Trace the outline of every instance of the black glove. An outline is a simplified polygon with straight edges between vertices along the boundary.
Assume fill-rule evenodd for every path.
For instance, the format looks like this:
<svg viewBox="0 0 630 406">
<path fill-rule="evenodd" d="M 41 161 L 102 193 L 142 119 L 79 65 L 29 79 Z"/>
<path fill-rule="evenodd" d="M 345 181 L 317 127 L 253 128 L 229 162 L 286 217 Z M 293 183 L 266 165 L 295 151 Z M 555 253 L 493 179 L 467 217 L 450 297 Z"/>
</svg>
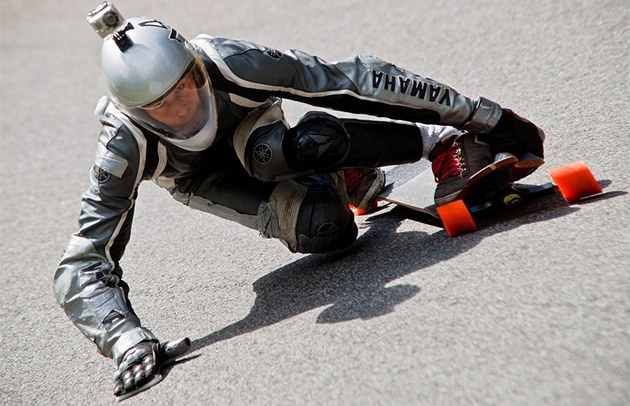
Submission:
<svg viewBox="0 0 630 406">
<path fill-rule="evenodd" d="M 509 109 L 503 109 L 501 116 L 496 126 L 486 135 L 481 135 L 479 138 L 488 143 L 495 154 L 499 152 L 509 152 L 519 157 L 527 153 L 530 153 L 540 158 L 544 157 L 543 143 L 545 135 L 541 129 L 531 122 L 519 116 Z"/>
<path fill-rule="evenodd" d="M 137 393 L 147 389 L 161 381 L 162 377 L 161 372 L 161 368 L 177 357 L 184 354 L 190 347 L 191 343 L 189 338 L 184 338 L 179 340 L 162 343 L 154 341 L 143 341 L 130 348 L 124 355 L 119 365 L 114 377 L 114 395 L 122 399 L 135 395 Z"/>
</svg>

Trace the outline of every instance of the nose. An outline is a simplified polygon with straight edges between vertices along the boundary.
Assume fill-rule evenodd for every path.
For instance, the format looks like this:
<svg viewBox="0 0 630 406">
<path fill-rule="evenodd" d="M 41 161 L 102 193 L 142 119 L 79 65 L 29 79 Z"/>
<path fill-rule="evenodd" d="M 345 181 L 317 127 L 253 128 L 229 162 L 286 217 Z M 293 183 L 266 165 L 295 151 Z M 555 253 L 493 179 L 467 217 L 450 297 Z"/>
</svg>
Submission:
<svg viewBox="0 0 630 406">
<path fill-rule="evenodd" d="M 194 89 L 185 89 L 178 94 L 177 101 L 175 105 L 177 109 L 175 113 L 177 116 L 181 117 L 185 116 L 190 113 L 191 109 L 195 106 L 195 102 L 196 92 Z"/>
<path fill-rule="evenodd" d="M 180 100 L 176 105 L 175 115 L 180 118 L 186 117 L 190 109 L 190 103 L 184 100 Z"/>
</svg>

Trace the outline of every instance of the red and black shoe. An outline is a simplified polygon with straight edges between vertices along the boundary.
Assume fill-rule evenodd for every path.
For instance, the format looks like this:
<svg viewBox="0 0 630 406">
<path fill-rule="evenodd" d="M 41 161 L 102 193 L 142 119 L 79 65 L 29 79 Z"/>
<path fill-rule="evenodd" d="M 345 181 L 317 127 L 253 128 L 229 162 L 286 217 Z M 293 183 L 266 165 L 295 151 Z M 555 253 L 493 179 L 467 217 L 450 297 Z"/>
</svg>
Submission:
<svg viewBox="0 0 630 406">
<path fill-rule="evenodd" d="M 363 213 L 371 211 L 374 207 L 376 199 L 385 185 L 385 173 L 379 168 L 352 168 L 344 170 L 345 181 L 350 205 L 355 208 L 357 213 Z"/>
</svg>

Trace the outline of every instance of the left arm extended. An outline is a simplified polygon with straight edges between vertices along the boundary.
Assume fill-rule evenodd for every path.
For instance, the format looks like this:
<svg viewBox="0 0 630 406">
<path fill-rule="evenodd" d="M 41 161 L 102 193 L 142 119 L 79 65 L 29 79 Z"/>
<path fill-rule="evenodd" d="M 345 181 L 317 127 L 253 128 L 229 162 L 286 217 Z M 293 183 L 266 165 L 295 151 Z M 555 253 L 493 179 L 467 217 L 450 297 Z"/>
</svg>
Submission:
<svg viewBox="0 0 630 406">
<path fill-rule="evenodd" d="M 252 100 L 263 100 L 271 95 L 307 103 L 313 105 L 354 113 L 366 114 L 428 124 L 440 124 L 487 132 L 494 126 L 502 113 L 499 105 L 483 98 L 474 101 L 446 85 L 410 72 L 376 57 L 360 55 L 338 62 L 328 62 L 320 58 L 298 50 L 282 52 L 249 42 L 201 35 L 192 41 L 204 51 L 209 72 L 215 88 Z"/>
</svg>

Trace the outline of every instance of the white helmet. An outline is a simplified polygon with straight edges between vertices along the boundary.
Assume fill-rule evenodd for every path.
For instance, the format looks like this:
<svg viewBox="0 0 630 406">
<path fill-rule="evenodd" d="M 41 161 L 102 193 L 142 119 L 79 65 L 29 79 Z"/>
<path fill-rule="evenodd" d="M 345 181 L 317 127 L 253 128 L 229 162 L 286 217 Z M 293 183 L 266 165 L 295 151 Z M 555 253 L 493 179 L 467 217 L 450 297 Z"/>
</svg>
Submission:
<svg viewBox="0 0 630 406">
<path fill-rule="evenodd" d="M 111 3 L 105 2 L 88 14 L 88 21 L 104 40 L 101 53 L 101 66 L 109 89 L 117 106 L 151 128 L 173 138 L 190 138 L 207 125 L 212 110 L 209 84 L 205 68 L 193 46 L 174 29 L 159 21 L 146 17 L 133 17 L 125 20 Z M 189 74 L 193 77 L 201 100 L 199 111 L 196 118 L 189 128 L 171 128 L 151 118 L 142 107 L 156 104 L 170 92 L 178 82 Z"/>
</svg>

